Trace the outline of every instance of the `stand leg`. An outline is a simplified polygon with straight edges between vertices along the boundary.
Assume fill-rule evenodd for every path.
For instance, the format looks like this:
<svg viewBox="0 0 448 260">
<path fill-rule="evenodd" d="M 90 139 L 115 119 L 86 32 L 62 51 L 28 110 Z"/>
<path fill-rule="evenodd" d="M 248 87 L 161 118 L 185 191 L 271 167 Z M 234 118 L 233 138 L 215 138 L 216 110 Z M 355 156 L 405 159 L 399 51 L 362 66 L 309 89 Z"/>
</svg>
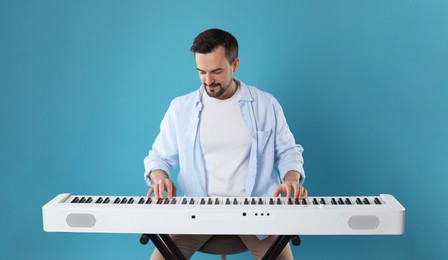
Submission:
<svg viewBox="0 0 448 260">
<path fill-rule="evenodd" d="M 143 234 L 140 239 L 140 243 L 144 245 L 148 242 L 148 238 L 149 238 L 160 252 L 164 258 L 164 259 L 169 260 L 176 260 L 169 248 L 164 244 L 158 235 L 152 234 Z"/>
<path fill-rule="evenodd" d="M 292 238 L 293 243 L 296 247 L 300 244 L 300 240 L 299 236 L 287 235 L 279 235 L 277 238 L 263 257 L 262 260 L 268 260 L 277 259 L 277 258 L 288 243 Z"/>
<path fill-rule="evenodd" d="M 177 260 L 186 260 L 186 259 L 177 246 L 174 242 L 169 235 L 165 234 L 160 234 L 160 236 L 164 242 L 166 246 L 170 249 L 172 254 L 175 258 Z"/>
</svg>

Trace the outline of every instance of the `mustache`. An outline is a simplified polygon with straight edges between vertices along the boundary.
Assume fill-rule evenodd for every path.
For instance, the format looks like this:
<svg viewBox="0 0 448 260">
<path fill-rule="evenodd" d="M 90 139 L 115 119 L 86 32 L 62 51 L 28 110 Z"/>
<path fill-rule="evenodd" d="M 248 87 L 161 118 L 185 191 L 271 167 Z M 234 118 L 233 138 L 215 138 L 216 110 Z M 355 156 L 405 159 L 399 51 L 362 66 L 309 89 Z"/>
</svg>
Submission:
<svg viewBox="0 0 448 260">
<path fill-rule="evenodd" d="M 218 83 L 208 84 L 204 83 L 205 88 L 206 87 L 210 87 L 208 86 L 215 87 L 220 86 L 222 85 Z"/>
</svg>

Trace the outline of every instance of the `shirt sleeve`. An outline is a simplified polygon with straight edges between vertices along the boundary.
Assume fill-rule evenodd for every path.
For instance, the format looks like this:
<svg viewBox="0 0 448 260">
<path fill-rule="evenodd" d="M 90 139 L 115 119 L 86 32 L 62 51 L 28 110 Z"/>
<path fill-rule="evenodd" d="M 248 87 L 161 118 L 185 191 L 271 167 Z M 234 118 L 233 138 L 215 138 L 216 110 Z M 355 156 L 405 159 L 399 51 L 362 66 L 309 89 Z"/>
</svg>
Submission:
<svg viewBox="0 0 448 260">
<path fill-rule="evenodd" d="M 144 175 L 145 181 L 150 188 L 152 185 L 149 175 L 151 171 L 158 169 L 165 171 L 168 175 L 170 177 L 172 170 L 177 166 L 178 162 L 178 156 L 177 131 L 174 102 L 172 102 L 165 115 L 160 125 L 160 131 L 152 146 L 152 148 L 144 159 L 144 166 L 145 170 Z"/>
<path fill-rule="evenodd" d="M 294 137 L 290 130 L 285 117 L 282 109 L 280 105 L 277 100 L 274 100 L 274 108 L 276 120 L 275 135 L 275 163 L 278 167 L 281 179 L 283 180 L 287 172 L 291 170 L 297 171 L 301 176 L 300 181 L 301 185 L 305 179 L 305 172 L 303 166 L 304 161 L 302 156 L 303 150 L 302 146 L 300 144 L 296 144 Z"/>
</svg>

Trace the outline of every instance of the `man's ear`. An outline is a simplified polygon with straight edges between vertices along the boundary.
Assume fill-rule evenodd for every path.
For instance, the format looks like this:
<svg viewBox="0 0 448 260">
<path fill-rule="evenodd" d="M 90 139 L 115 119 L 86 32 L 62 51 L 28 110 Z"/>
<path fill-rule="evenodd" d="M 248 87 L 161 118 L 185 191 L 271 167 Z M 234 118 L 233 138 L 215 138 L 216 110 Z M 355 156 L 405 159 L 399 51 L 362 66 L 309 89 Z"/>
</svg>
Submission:
<svg viewBox="0 0 448 260">
<path fill-rule="evenodd" d="M 237 57 L 234 61 L 232 66 L 234 74 L 236 72 L 237 72 L 238 69 L 240 64 L 240 59 L 238 58 Z"/>
</svg>

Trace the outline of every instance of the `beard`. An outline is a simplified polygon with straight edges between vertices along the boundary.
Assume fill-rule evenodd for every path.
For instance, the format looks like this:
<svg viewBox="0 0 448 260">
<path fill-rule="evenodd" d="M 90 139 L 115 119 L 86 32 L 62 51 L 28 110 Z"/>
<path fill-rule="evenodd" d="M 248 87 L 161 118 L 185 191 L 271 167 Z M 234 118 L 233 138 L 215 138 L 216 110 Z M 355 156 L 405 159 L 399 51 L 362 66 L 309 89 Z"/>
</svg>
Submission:
<svg viewBox="0 0 448 260">
<path fill-rule="evenodd" d="M 215 98 L 219 98 L 221 96 L 228 90 L 231 85 L 233 81 L 233 79 L 231 79 L 229 83 L 224 86 L 221 85 L 223 84 L 217 83 L 210 84 L 208 85 L 204 83 L 205 84 L 203 84 L 207 94 L 211 97 Z"/>
</svg>

